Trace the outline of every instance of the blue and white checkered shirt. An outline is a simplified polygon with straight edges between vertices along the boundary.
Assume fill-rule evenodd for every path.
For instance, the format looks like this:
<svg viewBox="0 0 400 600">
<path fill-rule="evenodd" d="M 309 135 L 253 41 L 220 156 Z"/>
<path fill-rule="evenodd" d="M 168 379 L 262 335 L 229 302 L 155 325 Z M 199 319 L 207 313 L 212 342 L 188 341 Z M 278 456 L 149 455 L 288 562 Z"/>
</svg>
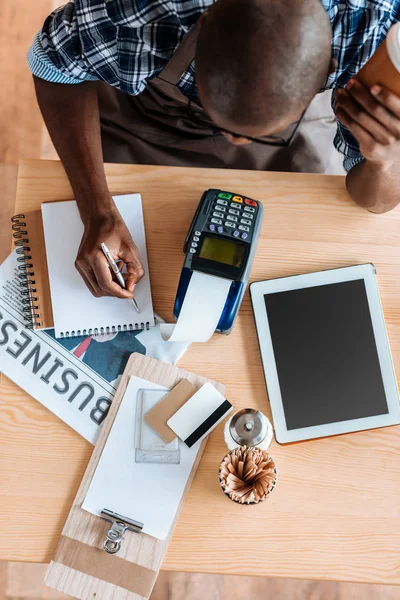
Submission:
<svg viewBox="0 0 400 600">
<path fill-rule="evenodd" d="M 33 74 L 48 81 L 69 84 L 77 84 L 89 80 L 101 80 L 129 94 L 136 95 L 145 89 L 147 80 L 157 75 L 169 60 L 185 34 L 214 0 L 75 0 L 56 10 L 47 18 L 41 30 L 37 35 L 28 53 L 28 63 Z M 333 32 L 332 55 L 337 61 L 339 67 L 327 78 L 326 89 L 342 88 L 358 72 L 386 36 L 391 25 L 400 19 L 400 0 L 321 0 L 330 20 Z M 348 170 L 362 160 L 357 141 L 339 121 L 334 145 L 344 156 L 344 166 Z M 182 92 L 188 94 L 192 88 L 194 72 L 193 63 L 183 75 L 178 85 Z"/>
</svg>

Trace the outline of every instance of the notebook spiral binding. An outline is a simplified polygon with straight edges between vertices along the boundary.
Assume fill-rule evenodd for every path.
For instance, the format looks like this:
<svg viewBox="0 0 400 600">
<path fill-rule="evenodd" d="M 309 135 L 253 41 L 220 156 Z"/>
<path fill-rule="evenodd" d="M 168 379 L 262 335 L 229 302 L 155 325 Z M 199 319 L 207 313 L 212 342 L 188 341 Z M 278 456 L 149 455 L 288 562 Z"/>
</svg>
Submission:
<svg viewBox="0 0 400 600">
<path fill-rule="evenodd" d="M 105 335 L 111 333 L 116 333 L 129 331 L 136 330 L 136 331 L 149 330 L 150 328 L 150 322 L 142 323 L 131 324 L 120 326 L 103 327 L 97 328 L 93 328 L 78 330 L 73 330 L 64 332 L 60 332 L 60 337 L 65 338 L 78 336 L 93 335 Z"/>
<path fill-rule="evenodd" d="M 28 233 L 24 214 L 17 214 L 11 218 L 14 242 L 18 256 L 19 279 L 21 290 L 21 300 L 23 307 L 25 326 L 29 329 L 41 326 L 41 318 L 39 310 L 38 299 L 36 295 L 35 282 L 33 268 L 31 261 Z"/>
</svg>

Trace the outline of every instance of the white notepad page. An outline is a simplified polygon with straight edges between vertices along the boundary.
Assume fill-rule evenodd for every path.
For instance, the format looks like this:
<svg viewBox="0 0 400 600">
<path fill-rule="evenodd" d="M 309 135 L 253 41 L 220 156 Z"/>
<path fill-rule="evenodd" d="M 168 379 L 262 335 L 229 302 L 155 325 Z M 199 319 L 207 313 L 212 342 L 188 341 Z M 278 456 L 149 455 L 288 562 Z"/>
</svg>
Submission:
<svg viewBox="0 0 400 600">
<path fill-rule="evenodd" d="M 135 288 L 135 297 L 140 309 L 140 315 L 128 300 L 111 297 L 96 298 L 90 292 L 74 265 L 83 232 L 83 226 L 75 200 L 42 204 L 42 213 L 55 331 L 57 337 L 72 335 L 82 335 L 101 328 L 141 328 L 143 324 L 154 325 L 154 316 L 151 295 L 141 197 L 138 193 L 114 197 L 115 203 L 131 234 L 134 241 L 138 248 L 145 275 Z"/>
<path fill-rule="evenodd" d="M 95 515 L 100 515 L 101 511 L 105 508 L 144 524 L 143 532 L 159 539 L 166 539 L 174 520 L 190 473 L 200 447 L 199 442 L 190 449 L 180 441 L 181 459 L 180 464 L 165 464 L 139 463 L 135 462 L 135 425 L 138 391 L 145 389 L 170 391 L 164 387 L 134 376 L 131 377 L 87 493 L 82 508 Z"/>
</svg>

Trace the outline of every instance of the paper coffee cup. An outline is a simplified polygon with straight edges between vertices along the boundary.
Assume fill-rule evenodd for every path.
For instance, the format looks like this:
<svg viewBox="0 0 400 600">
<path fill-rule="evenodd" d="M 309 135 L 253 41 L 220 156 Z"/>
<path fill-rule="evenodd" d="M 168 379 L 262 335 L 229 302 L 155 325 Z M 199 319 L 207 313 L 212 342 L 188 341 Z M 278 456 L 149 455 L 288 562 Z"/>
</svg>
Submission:
<svg viewBox="0 0 400 600">
<path fill-rule="evenodd" d="M 391 27 L 385 40 L 382 42 L 373 55 L 357 74 L 356 78 L 369 88 L 376 84 L 381 85 L 388 89 L 400 97 L 400 22 L 395 24 Z"/>
</svg>

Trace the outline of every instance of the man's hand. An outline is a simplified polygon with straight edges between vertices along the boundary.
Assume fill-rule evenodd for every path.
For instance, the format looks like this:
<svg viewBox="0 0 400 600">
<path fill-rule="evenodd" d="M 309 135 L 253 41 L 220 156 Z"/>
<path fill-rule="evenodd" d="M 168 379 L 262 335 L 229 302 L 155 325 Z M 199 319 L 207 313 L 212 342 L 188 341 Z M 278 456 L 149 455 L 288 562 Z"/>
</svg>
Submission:
<svg viewBox="0 0 400 600">
<path fill-rule="evenodd" d="M 355 79 L 351 79 L 344 90 L 337 90 L 336 95 L 336 116 L 350 131 L 360 144 L 360 151 L 366 160 L 387 167 L 399 162 L 400 156 L 400 98 L 385 88 L 375 85 L 369 90 L 361 83 Z"/>
<path fill-rule="evenodd" d="M 88 219 L 84 221 L 85 228 L 75 265 L 92 294 L 97 297 L 109 295 L 128 299 L 134 296 L 133 291 L 136 283 L 142 278 L 144 271 L 140 261 L 138 250 L 123 220 L 116 209 L 103 217 L 95 219 Z M 107 261 L 99 245 L 104 241 L 121 270 L 124 262 L 127 271 L 125 275 L 126 283 L 126 289 L 121 288 L 119 284 L 114 281 Z"/>
<path fill-rule="evenodd" d="M 350 131 L 359 143 L 361 153 L 365 159 L 350 170 L 346 179 L 346 186 L 351 196 L 356 203 L 372 212 L 381 213 L 391 210 L 400 203 L 400 98 L 388 90 L 379 85 L 374 85 L 370 90 L 354 78 L 348 84 L 345 90 L 338 90 L 336 94 L 336 116 Z"/>
</svg>

